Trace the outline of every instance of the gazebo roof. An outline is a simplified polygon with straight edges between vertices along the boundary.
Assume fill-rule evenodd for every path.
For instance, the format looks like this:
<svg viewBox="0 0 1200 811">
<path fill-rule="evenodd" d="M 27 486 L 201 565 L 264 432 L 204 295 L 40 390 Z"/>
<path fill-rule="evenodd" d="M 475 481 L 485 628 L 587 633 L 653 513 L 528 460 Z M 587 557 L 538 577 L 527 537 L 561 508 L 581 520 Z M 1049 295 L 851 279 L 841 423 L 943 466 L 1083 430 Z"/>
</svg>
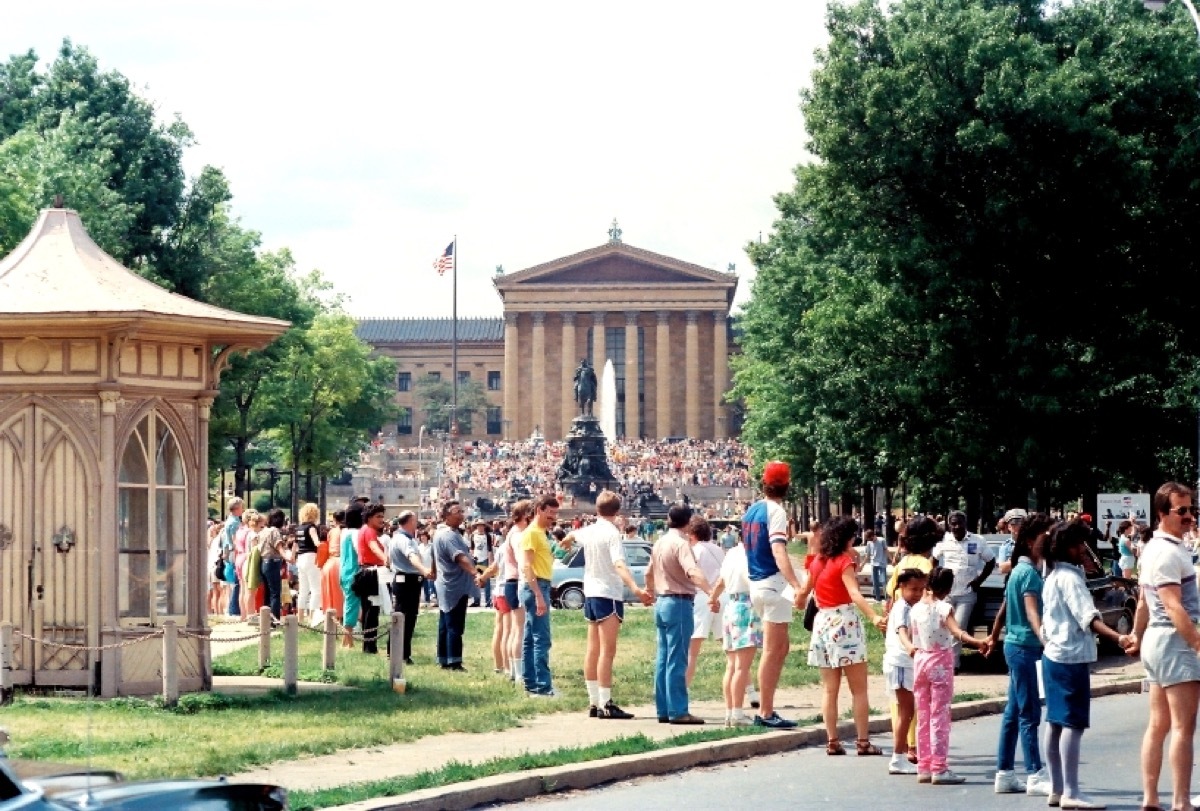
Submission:
<svg viewBox="0 0 1200 811">
<path fill-rule="evenodd" d="M 0 260 L 0 321 L 12 323 L 56 319 L 84 320 L 105 323 L 135 322 L 163 329 L 249 345 L 264 345 L 287 329 L 288 322 L 271 318 L 248 315 L 199 302 L 170 292 L 131 271 L 103 251 L 88 235 L 77 212 L 66 208 L 43 209 L 30 233 L 9 255 Z"/>
</svg>

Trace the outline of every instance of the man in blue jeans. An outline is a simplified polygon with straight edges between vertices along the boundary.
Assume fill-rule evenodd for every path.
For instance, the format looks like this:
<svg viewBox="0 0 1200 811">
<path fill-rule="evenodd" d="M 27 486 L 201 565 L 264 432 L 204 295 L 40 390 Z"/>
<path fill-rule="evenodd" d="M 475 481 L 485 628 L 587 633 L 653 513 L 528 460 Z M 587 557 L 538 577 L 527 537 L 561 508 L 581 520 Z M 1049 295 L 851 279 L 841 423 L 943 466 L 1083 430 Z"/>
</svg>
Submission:
<svg viewBox="0 0 1200 811">
<path fill-rule="evenodd" d="M 655 621 L 657 632 L 657 651 L 655 667 L 655 699 L 658 722 L 685 725 L 704 724 L 704 720 L 690 714 L 686 675 L 690 640 L 693 630 L 693 605 L 697 589 L 708 595 L 712 588 L 693 556 L 689 542 L 682 532 L 692 518 L 692 509 L 682 505 L 673 505 L 668 512 L 668 531 L 655 542 L 645 580 L 647 590 L 655 594 Z"/>
<path fill-rule="evenodd" d="M 554 495 L 543 495 L 536 500 L 534 518 L 518 540 L 518 546 L 521 552 L 523 582 L 520 593 L 521 602 L 525 612 L 525 623 L 522 652 L 524 671 L 524 684 L 528 697 L 551 698 L 557 695 L 553 688 L 549 662 L 551 643 L 551 627 L 549 610 L 551 577 L 554 558 L 547 533 L 554 525 L 560 505 Z"/>
</svg>

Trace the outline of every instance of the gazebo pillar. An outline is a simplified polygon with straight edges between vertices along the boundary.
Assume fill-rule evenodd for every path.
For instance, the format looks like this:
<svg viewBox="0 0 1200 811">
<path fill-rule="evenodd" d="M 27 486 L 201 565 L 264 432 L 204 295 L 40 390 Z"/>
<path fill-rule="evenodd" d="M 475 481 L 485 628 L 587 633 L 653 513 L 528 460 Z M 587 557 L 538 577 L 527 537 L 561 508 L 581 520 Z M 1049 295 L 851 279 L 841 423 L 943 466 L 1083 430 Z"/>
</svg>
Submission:
<svg viewBox="0 0 1200 811">
<path fill-rule="evenodd" d="M 119 640 L 116 585 L 118 581 L 117 524 L 116 508 L 118 496 L 116 470 L 115 424 L 119 391 L 101 389 L 99 393 L 100 403 L 100 469 L 110 473 L 100 477 L 100 503 L 99 556 L 91 575 L 98 580 L 99 624 L 100 632 L 98 642 L 108 644 Z M 118 696 L 119 673 L 115 655 L 101 666 L 100 695 L 106 698 Z M 119 342 L 111 341 L 109 355 L 110 363 L 119 363 Z"/>
</svg>

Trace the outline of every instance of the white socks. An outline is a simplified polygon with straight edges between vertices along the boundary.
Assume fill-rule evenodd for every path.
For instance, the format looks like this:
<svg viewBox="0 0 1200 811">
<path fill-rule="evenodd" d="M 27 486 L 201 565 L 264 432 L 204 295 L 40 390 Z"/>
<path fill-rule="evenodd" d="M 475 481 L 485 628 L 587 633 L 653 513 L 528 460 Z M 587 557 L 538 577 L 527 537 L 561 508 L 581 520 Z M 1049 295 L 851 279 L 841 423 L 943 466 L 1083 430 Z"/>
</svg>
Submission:
<svg viewBox="0 0 1200 811">
<path fill-rule="evenodd" d="M 598 687 L 598 698 L 596 706 L 601 707 L 605 707 L 611 700 L 611 687 L 606 688 L 604 687 Z"/>
<path fill-rule="evenodd" d="M 585 679 L 585 683 L 591 706 L 602 706 L 602 705 L 599 699 L 599 689 L 598 681 Z"/>
</svg>

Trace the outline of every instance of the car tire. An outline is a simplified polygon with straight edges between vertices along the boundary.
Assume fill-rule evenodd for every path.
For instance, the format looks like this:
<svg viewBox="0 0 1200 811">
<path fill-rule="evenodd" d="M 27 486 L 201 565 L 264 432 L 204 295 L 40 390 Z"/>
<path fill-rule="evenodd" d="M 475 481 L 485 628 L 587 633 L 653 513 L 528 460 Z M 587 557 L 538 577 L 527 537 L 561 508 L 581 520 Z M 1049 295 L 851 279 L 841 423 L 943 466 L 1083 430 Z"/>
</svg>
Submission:
<svg viewBox="0 0 1200 811">
<path fill-rule="evenodd" d="M 570 585 L 561 589 L 559 596 L 559 602 L 562 608 L 570 610 L 582 610 L 585 600 L 583 591 L 581 586 L 575 585 Z"/>
<path fill-rule="evenodd" d="M 1125 635 L 1133 633 L 1134 623 L 1134 610 L 1126 607 L 1122 612 L 1113 627 L 1118 634 Z M 1116 654 L 1123 653 L 1122 649 L 1118 646 L 1105 638 L 1101 638 L 1100 643 L 1100 647 L 1109 652 Z"/>
</svg>

